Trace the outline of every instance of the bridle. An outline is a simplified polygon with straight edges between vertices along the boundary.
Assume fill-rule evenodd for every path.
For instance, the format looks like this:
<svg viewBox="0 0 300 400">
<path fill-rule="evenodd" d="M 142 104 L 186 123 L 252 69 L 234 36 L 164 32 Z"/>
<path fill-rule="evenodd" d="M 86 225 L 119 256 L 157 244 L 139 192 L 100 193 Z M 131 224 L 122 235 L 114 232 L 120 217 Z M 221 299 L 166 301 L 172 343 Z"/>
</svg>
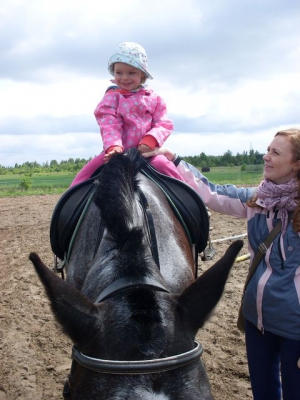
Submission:
<svg viewBox="0 0 300 400">
<path fill-rule="evenodd" d="M 172 356 L 158 359 L 134 361 L 129 361 L 109 360 L 90 357 L 83 354 L 74 346 L 73 346 L 71 355 L 73 362 L 72 361 L 71 375 L 74 370 L 75 362 L 87 369 L 98 373 L 116 375 L 135 375 L 156 374 L 182 368 L 198 361 L 203 352 L 203 348 L 201 344 L 194 340 L 194 347 L 192 350 Z M 63 397 L 71 399 L 71 391 L 70 376 L 65 382 L 63 390 Z"/>
<path fill-rule="evenodd" d="M 202 355 L 203 349 L 201 345 L 197 342 L 194 342 L 194 348 L 186 352 L 173 356 L 158 359 L 135 361 L 123 361 L 99 359 L 87 356 L 82 353 L 73 345 L 71 358 L 82 366 L 95 372 L 113 374 L 132 374 L 136 375 L 162 372 L 179 368 L 194 362 Z M 124 277 L 113 282 L 101 291 L 101 292 L 94 303 L 99 303 L 120 292 L 129 288 L 147 287 L 154 291 L 169 292 L 161 283 L 154 279 L 149 277 Z"/>
<path fill-rule="evenodd" d="M 196 361 L 201 357 L 203 350 L 202 345 L 195 341 L 193 349 L 178 355 L 158 359 L 134 361 L 125 361 L 109 360 L 94 358 L 82 354 L 74 345 L 72 351 L 72 359 L 85 368 L 99 373 L 125 375 L 132 375 L 153 374 L 177 369 L 188 365 Z"/>
</svg>

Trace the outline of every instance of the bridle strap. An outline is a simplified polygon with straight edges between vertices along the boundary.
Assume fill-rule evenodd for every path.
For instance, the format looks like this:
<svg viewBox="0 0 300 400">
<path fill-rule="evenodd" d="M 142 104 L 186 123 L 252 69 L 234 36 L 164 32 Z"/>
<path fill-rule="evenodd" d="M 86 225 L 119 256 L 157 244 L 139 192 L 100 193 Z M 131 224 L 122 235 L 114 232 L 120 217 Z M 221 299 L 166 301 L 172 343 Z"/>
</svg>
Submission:
<svg viewBox="0 0 300 400">
<path fill-rule="evenodd" d="M 103 301 L 109 297 L 125 289 L 130 288 L 143 286 L 147 286 L 154 290 L 161 291 L 169 293 L 169 290 L 166 288 L 159 282 L 149 277 L 143 276 L 145 277 L 127 277 L 119 279 L 113 282 L 109 285 L 100 293 L 95 302 L 96 303 Z"/>
<path fill-rule="evenodd" d="M 107 360 L 90 357 L 82 354 L 74 345 L 72 349 L 72 359 L 82 366 L 88 369 L 99 373 L 114 374 L 130 375 L 153 374 L 177 369 L 188 365 L 196 361 L 201 357 L 203 350 L 202 345 L 195 341 L 194 344 L 194 349 L 178 355 L 158 359 L 134 361 L 127 361 Z"/>
</svg>

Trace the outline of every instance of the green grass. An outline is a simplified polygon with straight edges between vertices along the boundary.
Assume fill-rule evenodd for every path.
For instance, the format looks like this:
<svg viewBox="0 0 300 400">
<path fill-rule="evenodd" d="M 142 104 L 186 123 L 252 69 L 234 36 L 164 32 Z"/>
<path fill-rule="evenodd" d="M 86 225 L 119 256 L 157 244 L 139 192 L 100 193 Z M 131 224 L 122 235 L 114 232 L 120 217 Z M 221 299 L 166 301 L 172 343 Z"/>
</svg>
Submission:
<svg viewBox="0 0 300 400">
<path fill-rule="evenodd" d="M 260 168 L 255 170 L 251 170 L 250 165 L 246 171 L 241 171 L 241 167 L 212 167 L 209 172 L 205 172 L 204 175 L 211 181 L 215 183 L 222 184 L 234 184 L 239 186 L 243 186 L 243 185 L 247 186 L 251 185 L 255 186 L 259 184 L 262 180 L 262 176 L 263 166 Z"/>
<path fill-rule="evenodd" d="M 0 175 L 0 197 L 10 197 L 30 195 L 57 194 L 61 194 L 68 188 L 74 177 L 74 174 L 66 174 L 58 173 L 46 174 L 41 173 L 37 174 L 33 174 L 32 176 L 16 175 Z M 31 182 L 32 186 L 25 191 L 20 185 L 23 179 L 25 179 Z"/>
<path fill-rule="evenodd" d="M 59 173 L 38 173 L 31 176 L 18 175 L 14 174 L 8 175 L 0 175 L 0 197 L 11 197 L 31 195 L 56 194 L 62 194 L 67 189 L 74 178 L 75 174 Z M 241 186 L 257 185 L 262 180 L 262 165 L 260 170 L 251 170 L 251 166 L 247 166 L 247 170 L 242 172 L 240 167 L 212 167 L 209 172 L 204 173 L 210 181 L 221 184 L 225 184 L 229 183 Z M 33 185 L 26 190 L 21 188 L 20 185 L 23 179 L 30 181 Z"/>
</svg>

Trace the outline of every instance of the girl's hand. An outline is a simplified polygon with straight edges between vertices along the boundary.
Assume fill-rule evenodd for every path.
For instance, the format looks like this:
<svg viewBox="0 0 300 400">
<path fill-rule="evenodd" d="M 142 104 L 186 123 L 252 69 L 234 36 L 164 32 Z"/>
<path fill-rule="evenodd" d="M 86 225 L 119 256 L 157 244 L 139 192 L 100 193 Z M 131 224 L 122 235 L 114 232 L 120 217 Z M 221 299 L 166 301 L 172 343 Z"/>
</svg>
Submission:
<svg viewBox="0 0 300 400">
<path fill-rule="evenodd" d="M 297 365 L 300 370 L 300 359 L 299 357 L 297 364 Z"/>
<path fill-rule="evenodd" d="M 114 152 L 113 150 L 112 152 L 110 152 L 104 155 L 104 160 L 103 158 L 104 163 L 106 163 L 110 160 L 111 156 L 115 153 Z"/>
<path fill-rule="evenodd" d="M 112 146 L 110 151 L 110 149 L 108 149 L 108 151 L 104 156 L 104 160 L 103 158 L 104 163 L 107 163 L 109 161 L 113 154 L 118 153 L 122 153 L 123 151 L 123 149 L 121 147 L 117 146 Z"/>
</svg>

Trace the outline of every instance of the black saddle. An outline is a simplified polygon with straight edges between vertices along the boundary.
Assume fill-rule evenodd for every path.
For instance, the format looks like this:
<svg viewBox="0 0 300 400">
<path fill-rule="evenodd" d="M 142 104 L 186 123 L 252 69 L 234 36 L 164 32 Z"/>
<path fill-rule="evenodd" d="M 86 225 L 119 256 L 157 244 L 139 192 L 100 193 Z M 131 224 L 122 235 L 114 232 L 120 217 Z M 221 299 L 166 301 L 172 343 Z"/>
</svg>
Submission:
<svg viewBox="0 0 300 400">
<path fill-rule="evenodd" d="M 201 253 L 207 246 L 209 231 L 209 216 L 205 205 L 199 195 L 189 186 L 183 182 L 162 174 L 158 172 L 145 160 L 140 170 L 141 173 L 157 185 L 163 191 L 167 198 L 174 213 L 184 227 L 192 245 L 195 245 L 197 253 Z M 53 212 L 50 227 L 50 240 L 52 251 L 59 259 L 64 260 L 68 251 L 70 242 L 77 225 L 85 210 L 88 207 L 93 195 L 97 189 L 95 182 L 96 179 L 101 179 L 101 167 L 90 179 L 68 189 L 59 200 Z"/>
</svg>

